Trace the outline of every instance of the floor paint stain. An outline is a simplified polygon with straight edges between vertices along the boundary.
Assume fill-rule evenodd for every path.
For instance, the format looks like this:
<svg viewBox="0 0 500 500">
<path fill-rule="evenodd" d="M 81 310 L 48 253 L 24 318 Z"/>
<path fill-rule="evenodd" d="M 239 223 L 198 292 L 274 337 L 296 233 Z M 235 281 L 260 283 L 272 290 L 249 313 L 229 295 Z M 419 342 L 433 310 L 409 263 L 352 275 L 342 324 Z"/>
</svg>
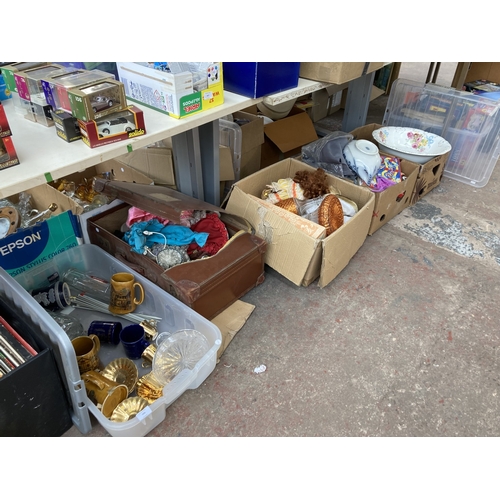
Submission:
<svg viewBox="0 0 500 500">
<path fill-rule="evenodd" d="M 448 341 L 452 341 L 453 340 L 452 336 L 452 332 L 450 330 L 448 333 Z"/>
</svg>

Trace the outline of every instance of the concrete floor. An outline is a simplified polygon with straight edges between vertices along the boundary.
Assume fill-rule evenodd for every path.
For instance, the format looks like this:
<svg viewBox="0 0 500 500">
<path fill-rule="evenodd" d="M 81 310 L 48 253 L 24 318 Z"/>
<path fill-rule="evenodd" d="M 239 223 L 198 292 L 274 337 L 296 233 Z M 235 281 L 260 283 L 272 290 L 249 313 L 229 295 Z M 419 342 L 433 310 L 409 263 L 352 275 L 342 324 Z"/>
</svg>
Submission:
<svg viewBox="0 0 500 500">
<path fill-rule="evenodd" d="M 369 237 L 345 269 L 323 290 L 314 283 L 306 288 L 296 286 L 270 268 L 266 268 L 266 281 L 241 299 L 257 307 L 233 340 L 213 372 L 198 389 L 186 392 L 167 409 L 165 419 L 149 436 L 327 436 L 331 437 L 388 436 L 475 436 L 488 437 L 500 435 L 500 395 L 498 305 L 500 298 L 500 212 L 499 204 L 500 172 L 497 166 L 487 186 L 479 190 L 446 178 L 417 204 L 407 209 Z M 386 103 L 384 96 L 371 104 L 367 123 L 379 122 Z M 95 422 L 90 436 L 106 436 L 106 432 Z M 331 126 L 341 115 L 323 121 L 322 126 Z M 256 374 L 253 369 L 264 364 L 267 371 Z M 73 427 L 65 436 L 82 436 Z"/>
</svg>

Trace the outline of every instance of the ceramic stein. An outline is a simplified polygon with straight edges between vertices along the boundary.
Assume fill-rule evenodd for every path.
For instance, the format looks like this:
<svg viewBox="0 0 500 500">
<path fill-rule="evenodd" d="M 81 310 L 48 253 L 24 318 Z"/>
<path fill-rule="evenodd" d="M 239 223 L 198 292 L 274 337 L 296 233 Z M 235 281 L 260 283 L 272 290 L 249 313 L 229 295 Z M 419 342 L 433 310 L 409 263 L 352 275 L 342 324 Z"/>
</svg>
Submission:
<svg viewBox="0 0 500 500">
<path fill-rule="evenodd" d="M 113 275 L 111 279 L 111 286 L 109 311 L 115 314 L 125 314 L 133 312 L 137 306 L 143 302 L 145 295 L 144 290 L 141 284 L 135 281 L 134 277 L 131 273 L 121 272 Z"/>
<path fill-rule="evenodd" d="M 99 372 L 93 371 L 89 371 L 82 374 L 82 379 L 85 384 L 88 397 L 101 411 L 105 417 L 109 418 L 118 404 L 128 397 L 129 392 L 127 386 L 107 378 Z"/>
<path fill-rule="evenodd" d="M 100 339 L 95 335 L 90 335 L 86 336 L 81 336 L 77 337 L 71 341 L 76 355 L 79 370 L 81 375 L 82 374 L 89 371 L 98 369 L 100 360 L 98 355 L 100 348 Z"/>
</svg>

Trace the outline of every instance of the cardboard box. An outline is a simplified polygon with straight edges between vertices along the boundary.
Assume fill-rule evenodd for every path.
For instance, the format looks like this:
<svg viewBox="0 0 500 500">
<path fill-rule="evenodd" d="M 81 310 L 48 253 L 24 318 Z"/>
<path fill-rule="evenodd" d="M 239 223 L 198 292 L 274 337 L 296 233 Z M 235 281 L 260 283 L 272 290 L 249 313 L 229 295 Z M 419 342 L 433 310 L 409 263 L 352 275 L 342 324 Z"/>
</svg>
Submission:
<svg viewBox="0 0 500 500">
<path fill-rule="evenodd" d="M 75 186 L 79 186 L 85 179 L 91 179 L 106 172 L 111 172 L 111 177 L 116 180 L 127 182 L 143 184 L 153 184 L 153 180 L 146 175 L 123 163 L 115 159 L 112 159 L 88 168 L 82 172 L 78 172 L 64 177 L 64 180 L 75 182 Z M 62 196 L 67 199 L 68 206 L 72 213 L 78 216 L 78 220 L 80 227 L 80 231 L 83 243 L 90 243 L 87 227 L 87 220 L 92 217 L 104 211 L 113 208 L 122 202 L 119 200 L 112 200 L 107 204 L 84 213 L 84 208 L 77 202 L 58 190 L 63 178 L 54 180 L 47 185 L 49 189 L 56 190 L 58 196 Z"/>
<path fill-rule="evenodd" d="M 336 86 L 332 85 L 320 90 L 312 92 L 312 98 L 315 104 L 309 111 L 309 115 L 314 123 L 339 110 L 341 106 L 342 90 L 348 86 L 348 84 Z"/>
<path fill-rule="evenodd" d="M 0 137 L 0 170 L 20 164 L 20 162 L 11 136 L 6 137 Z"/>
<path fill-rule="evenodd" d="M 348 82 L 366 74 L 371 73 L 384 66 L 384 62 L 372 62 L 368 63 L 362 62 L 300 62 L 300 77 L 312 80 L 337 84 L 341 84 Z"/>
<path fill-rule="evenodd" d="M 43 212 L 51 203 L 56 203 L 58 207 L 50 218 L 28 228 L 20 228 L 12 234 L 0 240 L 0 267 L 4 268 L 11 276 L 15 276 L 52 259 L 56 255 L 82 243 L 82 237 L 78 220 L 72 211 L 77 203 L 45 184 L 25 191 L 32 196 L 31 200 L 33 208 Z M 14 203 L 19 203 L 19 194 L 8 199 Z"/>
<path fill-rule="evenodd" d="M 119 161 L 129 166 L 151 178 L 155 185 L 163 185 L 176 190 L 176 183 L 172 149 L 168 147 L 161 147 L 151 146 L 138 149 L 116 158 Z"/>
<path fill-rule="evenodd" d="M 300 63 L 296 62 L 224 62 L 224 89 L 231 92 L 249 97 L 255 98 L 291 89 L 298 86 L 299 71 Z"/>
<path fill-rule="evenodd" d="M 161 71 L 142 64 L 131 62 L 118 62 L 117 67 L 119 78 L 124 84 L 127 98 L 134 101 L 165 113 L 174 118 L 183 118 L 223 104 L 224 100 L 223 75 L 223 68 L 220 62 L 207 63 L 204 84 L 197 85 L 192 72 L 186 71 L 177 74 Z"/>
<path fill-rule="evenodd" d="M 254 114 L 239 111 L 233 113 L 233 118 L 236 123 L 240 124 L 242 135 L 242 139 L 240 163 L 240 178 L 243 178 L 259 170 L 261 165 L 261 152 L 264 141 L 264 123 L 262 119 Z"/>
<path fill-rule="evenodd" d="M 127 109 L 128 105 L 125 94 L 124 85 L 120 82 L 113 79 L 108 79 L 75 88 L 68 89 L 67 91 L 72 113 L 77 119 L 86 122 L 93 120 L 98 120 L 110 115 Z"/>
<path fill-rule="evenodd" d="M 359 211 L 351 220 L 324 239 L 312 236 L 272 210 L 266 208 L 250 196 L 260 198 L 263 190 L 266 186 L 282 178 L 292 178 L 298 170 L 314 171 L 314 168 L 293 158 L 289 158 L 265 168 L 234 184 L 228 199 L 226 208 L 228 212 L 244 217 L 253 225 L 257 235 L 265 239 L 267 244 L 264 262 L 298 286 L 307 286 L 319 277 L 318 286 L 323 287 L 329 284 L 346 266 L 365 241 L 370 225 L 375 202 L 374 194 L 370 191 L 327 173 L 330 184 L 341 190 L 341 194 L 357 203 Z"/>
<path fill-rule="evenodd" d="M 368 234 L 371 235 L 381 227 L 409 206 L 413 204 L 413 195 L 417 179 L 420 172 L 420 166 L 417 164 L 404 159 L 400 159 L 401 170 L 406 177 L 404 181 L 390 187 L 381 192 L 375 193 L 375 206 Z M 353 134 L 354 140 L 363 139 L 367 140 L 378 146 L 377 142 L 373 139 L 372 132 L 383 126 L 376 124 L 369 124 L 355 129 L 349 133 Z"/>
<path fill-rule="evenodd" d="M 261 169 L 285 159 L 299 155 L 303 146 L 318 139 L 318 135 L 310 118 L 306 112 L 294 106 L 287 117 L 264 126 L 265 141 L 262 146 L 261 157 Z"/>
<path fill-rule="evenodd" d="M 419 165 L 419 172 L 412 197 L 411 203 L 412 205 L 418 202 L 423 197 L 439 185 L 443 177 L 446 164 L 452 151 L 440 156 L 437 156 L 423 165 Z"/>
<path fill-rule="evenodd" d="M 146 133 L 143 111 L 135 106 L 129 106 L 125 111 L 121 111 L 105 117 L 101 120 L 97 121 L 90 121 L 86 122 L 78 120 L 83 142 L 88 146 L 92 148 L 97 147 L 143 135 Z"/>
</svg>

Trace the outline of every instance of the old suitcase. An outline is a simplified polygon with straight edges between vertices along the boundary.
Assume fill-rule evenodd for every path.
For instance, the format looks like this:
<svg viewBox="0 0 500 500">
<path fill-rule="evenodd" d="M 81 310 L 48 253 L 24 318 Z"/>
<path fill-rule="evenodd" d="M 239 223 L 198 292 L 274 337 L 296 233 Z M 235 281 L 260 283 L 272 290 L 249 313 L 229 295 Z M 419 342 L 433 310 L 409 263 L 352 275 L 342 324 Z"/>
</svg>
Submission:
<svg viewBox="0 0 500 500">
<path fill-rule="evenodd" d="M 264 281 L 264 256 L 266 244 L 263 239 L 254 234 L 248 222 L 238 216 L 232 215 L 220 208 L 163 186 L 145 185 L 98 179 L 95 186 L 95 190 L 103 193 L 113 200 L 119 198 L 123 203 L 88 219 L 87 226 L 90 242 L 97 245 L 115 257 L 119 259 L 206 318 L 213 318 L 250 290 Z M 228 231 L 230 238 L 226 245 L 213 256 L 180 264 L 166 270 L 149 257 L 132 251 L 129 243 L 123 240 L 122 225 L 127 219 L 128 211 L 131 205 L 179 225 L 181 213 L 187 210 L 204 210 L 208 212 L 218 212 Z"/>
</svg>

